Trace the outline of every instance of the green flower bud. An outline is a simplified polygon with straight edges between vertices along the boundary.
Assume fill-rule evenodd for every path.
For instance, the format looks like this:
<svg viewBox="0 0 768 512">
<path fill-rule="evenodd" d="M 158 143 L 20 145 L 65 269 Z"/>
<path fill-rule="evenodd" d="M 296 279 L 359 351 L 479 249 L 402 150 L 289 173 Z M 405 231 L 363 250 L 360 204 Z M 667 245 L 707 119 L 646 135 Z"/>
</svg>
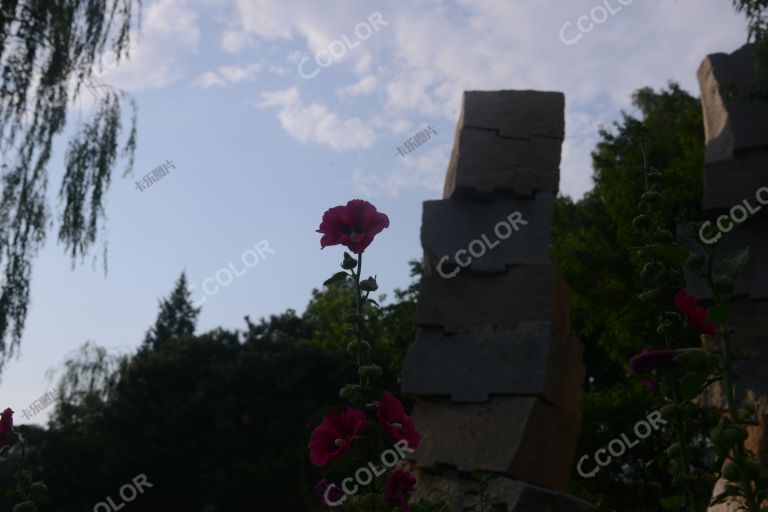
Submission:
<svg viewBox="0 0 768 512">
<path fill-rule="evenodd" d="M 648 290 L 640 294 L 639 294 L 638 298 L 642 301 L 650 301 L 656 299 L 659 295 L 659 290 L 657 289 L 651 289 L 653 290 Z"/>
<path fill-rule="evenodd" d="M 632 222 L 634 228 L 639 231 L 645 229 L 650 226 L 650 215 L 642 214 L 635 217 Z"/>
<path fill-rule="evenodd" d="M 641 202 L 649 204 L 659 203 L 664 197 L 660 193 L 653 191 L 649 191 L 642 194 L 641 198 Z"/>
<path fill-rule="evenodd" d="M 26 488 L 30 484 L 32 480 L 32 474 L 27 470 L 18 470 L 15 476 L 18 486 L 22 488 Z"/>
<path fill-rule="evenodd" d="M 37 508 L 32 501 L 24 501 L 14 506 L 11 512 L 36 512 Z"/>
<path fill-rule="evenodd" d="M 369 277 L 369 278 L 360 282 L 360 287 L 363 291 L 372 292 L 377 290 L 378 286 L 375 277 Z"/>
<path fill-rule="evenodd" d="M 379 365 L 371 364 L 369 365 L 361 366 L 358 371 L 360 376 L 366 378 L 374 378 L 379 377 L 382 373 L 382 369 Z"/>
<path fill-rule="evenodd" d="M 660 172 L 656 171 L 653 171 L 648 173 L 647 177 L 649 183 L 655 184 L 660 182 L 663 176 Z"/>
<path fill-rule="evenodd" d="M 346 384 L 340 389 L 339 394 L 340 398 L 344 400 L 348 400 L 350 403 L 357 404 L 362 402 L 362 387 L 358 384 Z"/>
<path fill-rule="evenodd" d="M 358 341 L 352 341 L 347 344 L 347 352 L 351 355 L 357 355 Z M 370 353 L 371 347 L 368 342 L 363 340 L 360 344 L 361 349 L 364 354 Z"/>
<path fill-rule="evenodd" d="M 652 278 L 655 273 L 656 269 L 654 264 L 650 262 L 645 264 L 640 274 L 642 279 L 647 280 Z"/>
<path fill-rule="evenodd" d="M 43 499 L 47 496 L 48 492 L 48 488 L 46 484 L 42 481 L 38 481 L 31 484 L 29 488 L 29 494 L 32 499 L 36 501 Z"/>
<path fill-rule="evenodd" d="M 354 269 L 357 265 L 357 260 L 351 256 L 351 255 L 346 252 L 344 252 L 344 256 L 343 261 L 341 265 L 342 268 L 348 270 Z"/>
<path fill-rule="evenodd" d="M 674 236 L 669 230 L 663 229 L 657 229 L 653 236 L 654 241 L 661 243 L 670 243 L 674 240 Z"/>
</svg>

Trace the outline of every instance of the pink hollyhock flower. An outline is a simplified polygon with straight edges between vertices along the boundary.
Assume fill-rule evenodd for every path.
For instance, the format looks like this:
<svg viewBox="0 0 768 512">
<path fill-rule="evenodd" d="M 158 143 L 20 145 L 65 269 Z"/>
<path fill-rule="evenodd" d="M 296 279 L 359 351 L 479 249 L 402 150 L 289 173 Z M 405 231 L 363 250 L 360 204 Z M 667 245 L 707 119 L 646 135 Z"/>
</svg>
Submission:
<svg viewBox="0 0 768 512">
<path fill-rule="evenodd" d="M 347 408 L 329 413 L 313 431 L 309 442 L 310 460 L 315 466 L 325 466 L 345 453 L 349 448 L 360 430 L 366 426 L 367 421 L 364 413 L 357 409 L 347 407 Z"/>
<path fill-rule="evenodd" d="M 657 350 L 649 349 L 645 349 L 630 359 L 629 365 L 630 369 L 637 375 L 647 374 L 656 369 L 674 369 L 681 366 L 675 359 L 682 351 L 671 349 Z M 658 392 L 660 387 L 657 381 L 651 377 L 647 377 L 642 380 L 642 384 L 651 391 Z"/>
<path fill-rule="evenodd" d="M 382 426 L 387 433 L 393 440 L 397 441 L 406 440 L 409 449 L 416 449 L 420 442 L 421 436 L 416 430 L 412 418 L 406 414 L 405 410 L 400 401 L 388 392 L 384 392 L 382 396 L 381 402 L 377 402 L 378 407 L 377 412 L 377 416 Z"/>
<path fill-rule="evenodd" d="M 13 412 L 10 408 L 6 408 L 0 415 L 0 449 L 7 444 L 13 429 L 13 420 L 12 418 Z"/>
<path fill-rule="evenodd" d="M 334 245 L 342 244 L 354 253 L 361 254 L 370 244 L 376 235 L 389 226 L 389 219 L 386 215 L 377 211 L 376 207 L 367 201 L 357 199 L 349 201 L 345 206 L 337 206 L 326 211 L 323 216 L 322 221 L 317 232 L 323 234 L 321 241 L 321 248 Z"/>
<path fill-rule="evenodd" d="M 648 373 L 656 369 L 673 369 L 681 366 L 674 360 L 682 351 L 671 349 L 656 350 L 652 349 L 645 349 L 630 359 L 629 365 L 631 370 L 637 375 Z"/>
<path fill-rule="evenodd" d="M 701 333 L 713 335 L 717 332 L 719 325 L 705 322 L 710 310 L 699 306 L 698 300 L 695 296 L 689 295 L 684 289 L 680 289 L 676 295 L 675 300 L 676 307 L 683 315 L 686 319 L 687 324 L 695 328 Z"/>
<path fill-rule="evenodd" d="M 415 477 L 408 472 L 402 469 L 396 469 L 392 474 L 386 485 L 386 499 L 388 503 L 394 507 L 399 507 L 405 512 L 409 512 L 409 508 L 407 502 L 408 495 L 412 492 L 415 487 L 416 481 Z"/>
</svg>

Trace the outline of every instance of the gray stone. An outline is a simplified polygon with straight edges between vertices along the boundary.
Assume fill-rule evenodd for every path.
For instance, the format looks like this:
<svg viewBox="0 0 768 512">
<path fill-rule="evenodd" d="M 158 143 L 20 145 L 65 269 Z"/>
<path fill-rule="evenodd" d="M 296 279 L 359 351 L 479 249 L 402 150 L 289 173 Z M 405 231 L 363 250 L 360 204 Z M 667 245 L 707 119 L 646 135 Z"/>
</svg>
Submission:
<svg viewBox="0 0 768 512">
<path fill-rule="evenodd" d="M 462 113 L 458 125 L 458 129 L 470 127 L 497 131 L 501 137 L 526 139 L 535 136 L 563 140 L 565 123 L 564 116 L 565 98 L 563 93 L 526 90 L 504 90 L 500 91 L 464 91 Z"/>
<path fill-rule="evenodd" d="M 768 101 L 753 99 L 755 74 L 752 54 L 754 45 L 746 45 L 731 54 L 720 53 L 709 55 L 700 66 L 698 73 L 704 117 L 705 135 L 707 146 L 705 160 L 707 164 L 732 158 L 743 150 L 768 146 Z"/>
<path fill-rule="evenodd" d="M 768 415 L 768 382 L 765 377 L 768 373 L 768 354 L 760 354 L 744 360 L 737 360 L 733 362 L 733 370 L 736 393 L 736 400 L 739 405 L 748 402 L 755 404 L 759 415 Z M 721 380 L 710 385 L 697 399 L 700 406 L 721 411 L 728 411 L 727 400 Z"/>
<path fill-rule="evenodd" d="M 715 262 L 715 267 L 726 258 L 731 256 L 746 247 L 750 247 L 750 258 L 748 263 L 737 279 L 734 293 L 734 297 L 748 297 L 754 300 L 761 300 L 768 299 L 768 207 L 763 210 L 742 224 L 737 225 L 720 243 L 720 247 Z M 713 295 L 706 281 L 687 271 L 685 273 L 688 293 L 703 299 L 712 299 Z"/>
<path fill-rule="evenodd" d="M 566 334 L 561 328 L 553 328 L 549 322 L 524 322 L 513 330 L 497 330 L 489 326 L 475 327 L 452 336 L 447 336 L 437 329 L 421 329 L 405 360 L 402 381 L 403 392 L 420 396 L 448 396 L 453 402 L 485 402 L 493 395 L 521 395 L 538 397 L 559 408 L 578 409 L 583 395 L 582 386 L 567 377 L 574 375 L 583 378 L 580 343 Z"/>
<path fill-rule="evenodd" d="M 412 416 L 416 427 L 422 435 L 421 443 L 411 457 L 420 468 L 438 469 L 445 466 L 453 467 L 460 472 L 491 471 L 555 490 L 563 490 L 567 487 L 581 425 L 581 415 L 578 410 L 562 411 L 532 397 L 496 397 L 484 404 L 459 404 L 444 400 L 418 400 Z"/>
<path fill-rule="evenodd" d="M 497 193 L 514 193 L 521 196 L 530 196 L 537 191 L 557 192 L 559 188 L 561 149 L 561 140 L 538 137 L 522 140 L 499 137 L 495 132 L 471 128 L 464 128 L 457 134 L 447 172 L 443 196 L 445 198 L 487 196 Z"/>
<path fill-rule="evenodd" d="M 479 275 L 463 272 L 448 280 L 436 275 L 424 276 L 421 281 L 420 294 L 416 315 L 416 324 L 423 327 L 442 327 L 446 333 L 457 333 L 474 326 L 490 325 L 502 329 L 513 329 L 523 322 L 540 321 L 551 322 L 568 332 L 570 328 L 570 289 L 558 270 L 551 266 L 518 266 L 509 268 L 507 273 L 502 275 Z"/>
<path fill-rule="evenodd" d="M 768 150 L 753 150 L 741 155 L 707 165 L 704 170 L 702 208 L 706 210 L 730 209 L 735 205 L 742 204 L 744 200 L 750 201 L 755 207 L 759 206 L 756 196 L 757 191 L 764 187 L 768 187 Z"/>
<path fill-rule="evenodd" d="M 450 276 L 462 268 L 460 264 L 466 264 L 467 258 L 471 258 L 471 263 L 465 267 L 475 272 L 501 273 L 513 265 L 543 265 L 548 263 L 551 240 L 551 227 L 554 209 L 554 195 L 550 192 L 538 192 L 533 199 L 519 199 L 509 196 L 499 197 L 492 201 L 482 202 L 466 199 L 424 201 L 421 235 L 421 240 L 425 253 L 425 273 L 437 273 L 439 264 L 442 277 Z"/>
<path fill-rule="evenodd" d="M 594 509 L 593 505 L 573 496 L 531 485 L 527 483 L 502 476 L 498 476 L 491 481 L 487 490 L 487 500 L 491 503 L 506 503 L 508 512 L 587 512 Z M 446 502 L 450 512 L 463 512 L 466 507 L 477 507 L 478 497 L 467 493 L 477 491 L 477 484 L 454 473 L 436 474 L 424 471 L 417 471 L 417 486 L 411 502 L 415 503 L 422 499 L 435 503 Z"/>
</svg>

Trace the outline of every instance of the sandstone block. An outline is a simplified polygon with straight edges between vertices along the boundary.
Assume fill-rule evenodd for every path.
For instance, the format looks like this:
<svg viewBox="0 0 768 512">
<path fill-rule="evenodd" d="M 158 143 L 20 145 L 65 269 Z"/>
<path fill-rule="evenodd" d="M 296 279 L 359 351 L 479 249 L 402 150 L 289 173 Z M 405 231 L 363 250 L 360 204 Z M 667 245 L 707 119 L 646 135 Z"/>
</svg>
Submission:
<svg viewBox="0 0 768 512">
<path fill-rule="evenodd" d="M 457 333 L 474 326 L 490 325 L 502 329 L 513 329 L 522 322 L 537 321 L 550 322 L 568 332 L 570 327 L 570 289 L 558 270 L 551 266 L 528 266 L 524 267 L 512 267 L 504 275 L 478 275 L 462 272 L 452 279 L 445 279 L 436 275 L 422 277 L 415 323 L 423 327 L 442 327 L 446 333 Z"/>
<path fill-rule="evenodd" d="M 732 158 L 744 150 L 768 146 L 768 101 L 754 99 L 754 74 L 753 53 L 754 45 L 746 45 L 731 54 L 718 53 L 710 55 L 704 60 L 698 71 L 698 80 L 700 85 L 705 127 L 705 137 L 707 145 L 705 163 L 711 163 Z"/>
<path fill-rule="evenodd" d="M 402 381 L 403 392 L 420 396 L 448 396 L 453 402 L 486 402 L 491 396 L 508 395 L 536 396 L 560 409 L 578 409 L 583 395 L 582 384 L 576 378 L 584 378 L 581 343 L 569 336 L 560 328 L 553 328 L 549 322 L 526 322 L 511 330 L 497 330 L 490 326 L 474 327 L 455 335 L 444 335 L 440 329 L 421 329 L 405 360 Z"/>
<path fill-rule="evenodd" d="M 538 399 L 530 397 L 497 397 L 484 404 L 458 404 L 445 400 L 420 400 L 414 409 L 413 417 L 416 427 L 422 434 L 421 444 L 412 456 L 419 468 L 437 469 L 446 465 L 460 472 L 489 471 L 499 473 L 537 485 L 559 490 L 566 488 L 581 426 L 581 415 L 579 411 L 560 411 Z"/>
<path fill-rule="evenodd" d="M 448 167 L 444 189 L 443 198 L 488 196 L 497 193 L 511 192 L 523 196 L 530 196 L 536 191 L 546 191 L 557 192 L 559 188 L 561 149 L 562 142 L 557 139 L 534 137 L 525 140 L 507 139 L 500 137 L 494 132 L 472 128 L 464 128 L 457 134 Z"/>
<path fill-rule="evenodd" d="M 728 325 L 735 329 L 731 339 L 732 352 L 736 358 L 749 358 L 754 355 L 768 353 L 768 301 L 752 301 L 747 298 L 739 298 L 731 302 L 731 318 Z M 720 338 L 716 336 L 702 335 L 702 346 L 712 352 L 721 352 Z"/>
<path fill-rule="evenodd" d="M 737 360 L 733 362 L 733 369 L 735 381 L 737 404 L 748 402 L 755 404 L 759 415 L 768 415 L 768 381 L 765 377 L 768 373 L 768 354 L 761 354 L 745 360 Z M 698 400 L 702 407 L 723 411 L 728 410 L 726 398 L 721 380 L 709 386 Z"/>
<path fill-rule="evenodd" d="M 497 131 L 502 138 L 528 138 L 536 136 L 563 140 L 565 123 L 564 117 L 565 99 L 564 94 L 557 92 L 501 90 L 503 91 L 466 91 L 463 98 L 462 113 L 458 124 L 459 129 L 470 127 Z"/>
<path fill-rule="evenodd" d="M 551 227 L 554 210 L 554 195 L 550 192 L 538 192 L 533 200 L 519 199 L 509 196 L 499 197 L 492 201 L 482 202 L 466 199 L 424 201 L 421 238 L 428 273 L 438 273 L 448 279 L 462 268 L 470 269 L 474 272 L 502 273 L 511 265 L 544 265 L 548 263 L 551 240 Z"/>
</svg>

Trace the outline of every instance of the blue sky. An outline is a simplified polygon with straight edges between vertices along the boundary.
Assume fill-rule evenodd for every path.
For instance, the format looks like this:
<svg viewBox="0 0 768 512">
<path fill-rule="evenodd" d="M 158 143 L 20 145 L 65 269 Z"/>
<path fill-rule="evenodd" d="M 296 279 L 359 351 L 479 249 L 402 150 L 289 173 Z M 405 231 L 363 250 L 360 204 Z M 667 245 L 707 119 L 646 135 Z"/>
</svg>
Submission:
<svg viewBox="0 0 768 512">
<path fill-rule="evenodd" d="M 141 30 L 134 39 L 130 61 L 114 66 L 107 60 L 102 80 L 131 92 L 139 106 L 139 140 L 133 177 L 115 177 L 107 197 L 108 274 L 90 260 L 74 267 L 52 236 L 34 264 L 31 307 L 19 357 L 7 364 L 0 385 L 1 402 L 12 407 L 22 423 L 21 411 L 47 391 L 46 370 L 57 367 L 70 352 L 89 340 L 121 353 L 132 352 L 156 317 L 158 299 L 166 295 L 183 269 L 198 292 L 206 280 L 231 264 L 240 276 L 205 299 L 198 327 L 200 332 L 216 327 L 241 328 L 245 314 L 254 319 L 291 308 L 302 312 L 313 289 L 335 270 L 342 252 L 335 247 L 320 251 L 316 229 L 324 210 L 356 197 L 368 199 L 389 216 L 392 224 L 367 251 L 365 265 L 386 292 L 408 284 L 408 260 L 420 257 L 419 231 L 422 201 L 439 198 L 463 90 L 525 89 L 556 90 L 566 93 L 566 138 L 563 148 L 561 192 L 578 198 L 591 187 L 590 153 L 597 139 L 597 128 L 617 120 L 634 90 L 642 86 L 663 87 L 671 78 L 697 96 L 696 69 L 707 53 L 736 50 L 745 40 L 745 23 L 726 0 L 402 0 L 395 3 L 354 0 L 161 0 L 144 2 Z M 429 124 L 438 133 L 406 157 L 398 156 L 397 147 Z M 168 159 L 176 165 L 168 175 L 142 192 L 134 184 Z M 62 143 L 50 163 L 52 204 L 62 173 Z M 256 265 L 246 269 L 242 258 L 260 242 L 269 245 Z M 86 97 L 72 106 L 71 120 L 86 112 L 92 100 Z M 33 417 L 34 424 L 46 421 L 50 409 Z"/>
</svg>

